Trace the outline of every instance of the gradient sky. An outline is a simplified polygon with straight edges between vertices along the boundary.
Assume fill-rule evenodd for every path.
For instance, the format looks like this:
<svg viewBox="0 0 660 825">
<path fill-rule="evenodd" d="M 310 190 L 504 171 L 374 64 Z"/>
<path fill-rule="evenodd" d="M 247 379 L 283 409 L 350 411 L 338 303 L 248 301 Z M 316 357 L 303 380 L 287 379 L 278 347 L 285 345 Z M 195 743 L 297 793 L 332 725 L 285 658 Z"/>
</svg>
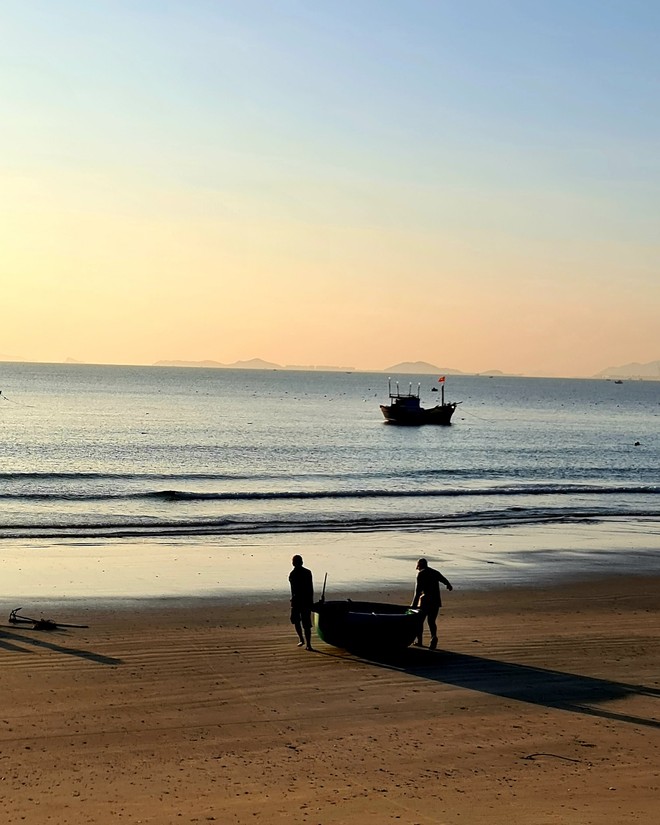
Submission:
<svg viewBox="0 0 660 825">
<path fill-rule="evenodd" d="M 259 357 L 282 364 L 328 364 L 380 370 L 402 360 L 423 360 L 461 370 L 576 376 L 592 374 L 608 366 L 660 359 L 660 3 L 635 0 L 434 0 L 1 0 L 0 259 L 3 303 L 0 356 L 32 360 L 146 364 L 162 359 L 233 361 Z"/>
</svg>

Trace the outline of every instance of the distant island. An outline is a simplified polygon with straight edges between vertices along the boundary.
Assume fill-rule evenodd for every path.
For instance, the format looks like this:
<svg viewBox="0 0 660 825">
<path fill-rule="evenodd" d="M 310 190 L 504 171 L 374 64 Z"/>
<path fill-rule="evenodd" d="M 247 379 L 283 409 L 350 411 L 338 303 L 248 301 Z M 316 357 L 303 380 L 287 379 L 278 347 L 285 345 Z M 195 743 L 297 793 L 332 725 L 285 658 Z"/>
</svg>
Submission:
<svg viewBox="0 0 660 825">
<path fill-rule="evenodd" d="M 441 368 L 427 362 L 421 361 L 413 362 L 402 362 L 386 368 L 380 371 L 385 372 L 409 374 L 436 374 L 440 375 L 449 374 L 457 375 L 464 374 L 461 370 L 450 368 Z"/>
<path fill-rule="evenodd" d="M 649 379 L 660 380 L 660 360 L 656 360 L 645 364 L 635 362 L 616 367 L 609 367 L 593 376 L 595 378 L 599 378 L 622 379 L 626 378 L 631 379 Z"/>
<path fill-rule="evenodd" d="M 354 367 L 326 365 L 282 365 L 257 358 L 229 363 L 223 363 L 211 360 L 195 361 L 171 360 L 162 360 L 155 362 L 152 366 L 179 367 L 202 368 L 235 369 L 309 371 L 341 371 L 346 372 L 355 371 Z"/>
<path fill-rule="evenodd" d="M 355 367 L 330 365 L 283 365 L 257 358 L 242 360 L 231 363 L 224 363 L 212 360 L 191 361 L 179 360 L 162 360 L 155 362 L 152 366 L 167 367 L 208 368 L 225 369 L 305 371 L 348 372 L 356 371 Z M 507 373 L 497 369 L 472 373 L 467 373 L 459 369 L 448 367 L 441 367 L 426 361 L 404 361 L 381 369 L 367 370 L 367 372 L 380 372 L 395 375 L 474 375 L 484 377 L 526 377 L 520 373 Z M 660 360 L 642 364 L 635 362 L 621 366 L 608 368 L 590 377 L 601 379 L 633 379 L 660 380 Z"/>
<path fill-rule="evenodd" d="M 238 361 L 228 364 L 219 362 L 212 360 L 192 361 L 176 360 L 160 360 L 154 363 L 153 366 L 178 367 L 205 368 L 255 369 L 264 370 L 283 369 L 280 365 L 262 360 L 262 359 L 256 358 L 244 361 Z"/>
<path fill-rule="evenodd" d="M 152 366 L 204 368 L 233 369 L 276 370 L 305 371 L 354 372 L 356 367 L 348 366 L 324 365 L 282 365 L 257 358 L 245 361 L 238 361 L 231 363 L 223 363 L 211 360 L 195 361 L 171 360 L 162 360 L 155 362 Z M 442 368 L 427 362 L 417 361 L 415 362 L 402 362 L 374 372 L 384 372 L 398 374 L 458 375 L 465 374 L 460 370 L 452 368 Z"/>
</svg>

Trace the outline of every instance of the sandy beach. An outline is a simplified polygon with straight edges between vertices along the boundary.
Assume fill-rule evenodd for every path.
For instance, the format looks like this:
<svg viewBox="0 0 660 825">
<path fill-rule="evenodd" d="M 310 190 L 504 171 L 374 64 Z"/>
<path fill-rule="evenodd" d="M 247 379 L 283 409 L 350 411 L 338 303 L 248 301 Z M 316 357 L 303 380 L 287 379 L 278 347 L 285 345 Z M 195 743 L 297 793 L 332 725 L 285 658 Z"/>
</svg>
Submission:
<svg viewBox="0 0 660 825">
<path fill-rule="evenodd" d="M 56 619 L 89 626 L 48 632 L 3 624 L 0 639 L 3 709 L 0 719 L 0 793 L 6 823 L 179 823 L 215 821 L 225 823 L 508 823 L 656 823 L 660 792 L 659 577 L 625 577 L 607 577 L 542 588 L 515 587 L 482 592 L 456 591 L 447 595 L 442 617 L 440 650 L 411 649 L 393 662 L 366 661 L 315 640 L 315 653 L 298 649 L 283 598 L 241 605 L 240 600 L 145 600 L 111 609 L 80 602 L 58 605 Z M 385 591 L 379 598 L 408 601 L 410 592 Z"/>
</svg>

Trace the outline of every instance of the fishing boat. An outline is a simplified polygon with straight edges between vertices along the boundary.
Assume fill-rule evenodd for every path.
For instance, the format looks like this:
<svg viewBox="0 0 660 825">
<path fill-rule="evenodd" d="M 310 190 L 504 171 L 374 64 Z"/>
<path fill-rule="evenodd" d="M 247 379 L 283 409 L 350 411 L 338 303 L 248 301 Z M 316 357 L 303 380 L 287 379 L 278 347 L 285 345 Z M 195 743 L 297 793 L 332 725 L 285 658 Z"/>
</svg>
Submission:
<svg viewBox="0 0 660 825">
<path fill-rule="evenodd" d="M 420 623 L 419 610 L 400 605 L 383 603 L 347 600 L 326 601 L 322 599 L 313 606 L 316 631 L 321 640 L 333 646 L 348 650 L 364 652 L 385 651 L 389 652 L 404 649 L 411 645 L 417 636 Z"/>
<path fill-rule="evenodd" d="M 396 392 L 392 391 L 391 379 L 389 379 L 388 390 L 390 403 L 386 405 L 381 403 L 380 408 L 387 423 L 401 425 L 422 425 L 426 424 L 449 425 L 453 414 L 459 402 L 445 402 L 444 391 L 444 379 L 441 383 L 442 392 L 440 404 L 427 408 L 421 407 L 420 392 L 420 384 L 414 393 L 410 383 L 408 394 L 400 392 L 398 381 L 396 385 Z"/>
</svg>

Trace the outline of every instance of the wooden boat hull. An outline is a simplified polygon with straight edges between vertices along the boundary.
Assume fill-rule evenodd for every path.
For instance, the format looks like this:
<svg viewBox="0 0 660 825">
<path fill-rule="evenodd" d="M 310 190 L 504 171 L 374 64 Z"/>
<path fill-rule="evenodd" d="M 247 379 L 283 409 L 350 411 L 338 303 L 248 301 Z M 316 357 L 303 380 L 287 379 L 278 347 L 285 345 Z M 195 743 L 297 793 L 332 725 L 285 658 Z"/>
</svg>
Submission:
<svg viewBox="0 0 660 825">
<path fill-rule="evenodd" d="M 437 425 L 450 425 L 452 417 L 457 405 L 456 403 L 447 403 L 426 409 L 420 407 L 411 409 L 401 405 L 379 405 L 387 424 L 415 426 L 428 424 Z"/>
<path fill-rule="evenodd" d="M 324 642 L 336 647 L 364 652 L 379 651 L 389 651 L 407 648 L 417 637 L 420 622 L 419 610 L 400 605 L 366 602 L 354 602 L 350 600 L 316 602 L 314 606 L 316 632 Z"/>
</svg>

